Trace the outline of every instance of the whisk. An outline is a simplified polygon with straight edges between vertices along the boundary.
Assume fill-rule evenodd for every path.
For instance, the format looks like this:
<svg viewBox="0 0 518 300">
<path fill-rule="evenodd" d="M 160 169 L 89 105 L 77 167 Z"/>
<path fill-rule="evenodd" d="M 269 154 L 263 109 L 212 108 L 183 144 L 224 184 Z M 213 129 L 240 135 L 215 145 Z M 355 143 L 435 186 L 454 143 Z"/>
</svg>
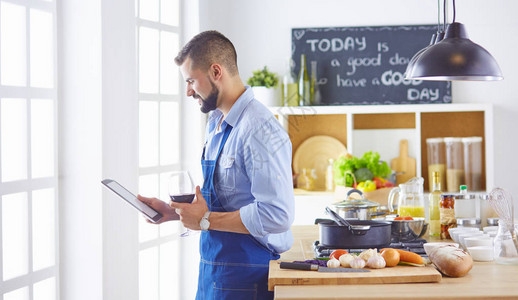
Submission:
<svg viewBox="0 0 518 300">
<path fill-rule="evenodd" d="M 490 193 L 489 198 L 489 202 L 491 206 L 498 215 L 501 220 L 506 223 L 509 228 L 516 250 L 518 251 L 518 246 L 517 233 L 514 224 L 514 212 L 513 199 L 511 194 L 507 191 L 501 188 L 494 188 Z"/>
</svg>

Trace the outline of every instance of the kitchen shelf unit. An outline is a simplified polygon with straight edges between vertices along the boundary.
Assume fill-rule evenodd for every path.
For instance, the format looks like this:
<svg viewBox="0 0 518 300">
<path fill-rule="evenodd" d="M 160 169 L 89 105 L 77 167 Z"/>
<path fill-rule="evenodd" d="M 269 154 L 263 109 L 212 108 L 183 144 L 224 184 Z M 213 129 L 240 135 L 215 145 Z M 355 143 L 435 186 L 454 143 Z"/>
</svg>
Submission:
<svg viewBox="0 0 518 300">
<path fill-rule="evenodd" d="M 483 137 L 482 154 L 482 166 L 483 170 L 482 183 L 483 190 L 488 190 L 494 187 L 493 112 L 493 104 L 477 103 L 463 103 L 461 104 L 426 104 L 392 105 L 333 106 L 270 107 L 270 109 L 276 116 L 290 136 L 294 153 L 302 142 L 311 136 L 320 135 L 326 135 L 331 136 L 341 141 L 349 151 L 355 148 L 354 130 L 367 129 L 374 130 L 397 129 L 412 129 L 413 139 L 419 143 L 413 152 L 409 152 L 409 156 L 416 158 L 416 175 L 425 178 L 425 190 L 428 190 L 428 175 L 426 139 L 434 137 L 462 137 L 479 136 Z M 353 155 L 360 155 L 363 153 L 356 153 Z"/>
</svg>

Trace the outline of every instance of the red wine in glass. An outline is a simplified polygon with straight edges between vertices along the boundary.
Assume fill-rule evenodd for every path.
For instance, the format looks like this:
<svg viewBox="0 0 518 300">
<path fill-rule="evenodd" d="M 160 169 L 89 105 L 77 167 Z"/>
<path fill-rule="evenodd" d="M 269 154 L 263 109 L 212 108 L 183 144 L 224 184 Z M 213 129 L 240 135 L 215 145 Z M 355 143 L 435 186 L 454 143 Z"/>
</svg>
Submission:
<svg viewBox="0 0 518 300">
<path fill-rule="evenodd" d="M 190 193 L 188 194 L 170 195 L 171 200 L 175 202 L 184 203 L 191 203 L 194 199 L 195 194 L 194 193 Z"/>
<path fill-rule="evenodd" d="M 169 195 L 172 201 L 182 203 L 190 203 L 194 200 L 195 194 L 195 187 L 192 179 L 188 171 L 175 171 L 171 173 L 168 184 Z M 188 229 L 180 235 L 183 237 L 189 235 L 190 230 Z"/>
</svg>

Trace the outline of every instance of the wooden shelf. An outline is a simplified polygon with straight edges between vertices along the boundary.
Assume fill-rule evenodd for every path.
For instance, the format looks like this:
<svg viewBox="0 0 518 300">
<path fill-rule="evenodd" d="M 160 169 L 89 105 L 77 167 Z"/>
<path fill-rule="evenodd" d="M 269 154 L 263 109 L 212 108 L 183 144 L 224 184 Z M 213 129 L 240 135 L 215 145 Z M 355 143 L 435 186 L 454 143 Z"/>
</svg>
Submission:
<svg viewBox="0 0 518 300">
<path fill-rule="evenodd" d="M 294 153 L 302 142 L 308 138 L 317 135 L 328 135 L 339 140 L 351 151 L 355 143 L 353 131 L 358 130 L 387 130 L 412 129 L 408 132 L 417 143 L 415 151 L 408 154 L 416 158 L 416 175 L 425 178 L 425 190 L 428 190 L 428 174 L 426 139 L 433 137 L 460 137 L 479 136 L 483 138 L 482 162 L 483 166 L 483 189 L 490 189 L 494 188 L 493 145 L 493 108 L 491 104 L 478 103 L 474 104 L 431 104 L 397 105 L 335 106 L 270 107 L 290 136 Z M 395 145 L 392 141 L 389 145 Z"/>
</svg>

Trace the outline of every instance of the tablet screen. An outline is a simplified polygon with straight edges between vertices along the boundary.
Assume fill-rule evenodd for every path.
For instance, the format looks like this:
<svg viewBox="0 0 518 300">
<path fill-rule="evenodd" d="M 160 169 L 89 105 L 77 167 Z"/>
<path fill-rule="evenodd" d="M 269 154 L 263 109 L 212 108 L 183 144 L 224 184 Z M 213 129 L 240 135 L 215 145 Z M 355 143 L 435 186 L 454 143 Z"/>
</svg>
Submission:
<svg viewBox="0 0 518 300">
<path fill-rule="evenodd" d="M 137 199 L 137 197 L 130 192 L 117 182 L 110 179 L 106 179 L 102 181 L 103 184 L 122 198 L 130 204 L 135 208 L 144 214 L 147 218 L 153 222 L 157 222 L 163 216 L 156 211 L 152 208 Z"/>
</svg>

